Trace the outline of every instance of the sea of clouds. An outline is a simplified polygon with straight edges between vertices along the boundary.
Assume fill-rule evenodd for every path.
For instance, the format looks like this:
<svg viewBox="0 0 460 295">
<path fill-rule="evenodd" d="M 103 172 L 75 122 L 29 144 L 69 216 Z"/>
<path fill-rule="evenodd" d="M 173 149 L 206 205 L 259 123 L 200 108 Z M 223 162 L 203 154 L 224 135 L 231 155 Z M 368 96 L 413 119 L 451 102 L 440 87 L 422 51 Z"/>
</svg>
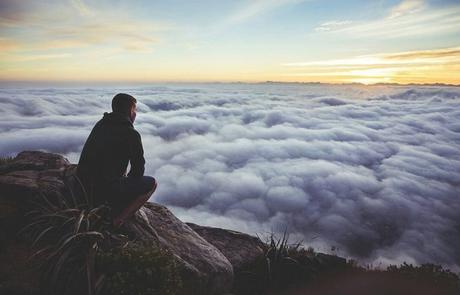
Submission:
<svg viewBox="0 0 460 295">
<path fill-rule="evenodd" d="M 42 150 L 64 154 L 72 163 L 77 163 L 81 149 L 92 127 L 110 107 L 111 98 L 118 92 L 130 93 L 138 99 L 138 115 L 134 126 L 142 135 L 146 161 L 146 174 L 154 176 L 160 185 L 151 200 L 167 205 L 181 220 L 263 235 L 270 231 L 283 232 L 287 227 L 292 242 L 300 240 L 320 251 L 333 252 L 377 265 L 406 261 L 413 263 L 435 262 L 458 270 L 460 265 L 460 87 L 267 84 L 166 84 L 133 87 L 116 87 L 0 88 L 0 156 L 13 156 L 23 150 Z"/>
</svg>

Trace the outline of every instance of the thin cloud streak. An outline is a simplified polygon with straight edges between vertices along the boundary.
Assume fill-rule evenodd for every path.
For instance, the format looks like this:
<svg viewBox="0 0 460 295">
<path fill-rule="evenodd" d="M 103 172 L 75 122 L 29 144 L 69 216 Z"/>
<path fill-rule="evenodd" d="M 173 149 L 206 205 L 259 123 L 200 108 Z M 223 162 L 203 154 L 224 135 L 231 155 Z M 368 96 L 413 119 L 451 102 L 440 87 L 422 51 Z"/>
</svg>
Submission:
<svg viewBox="0 0 460 295">
<path fill-rule="evenodd" d="M 71 2 L 75 8 L 79 11 L 81 15 L 86 16 L 94 16 L 95 14 L 95 12 L 86 5 L 83 1 L 84 0 L 71 0 Z"/>
<path fill-rule="evenodd" d="M 326 32 L 338 29 L 343 26 L 352 24 L 353 22 L 349 20 L 340 20 L 338 21 L 330 21 L 322 24 L 318 27 L 315 28 L 315 31 L 318 32 Z"/>
<path fill-rule="evenodd" d="M 420 64 L 437 64 L 451 62 L 455 62 L 460 60 L 460 47 L 454 47 L 452 48 L 448 48 L 428 50 L 410 51 L 397 53 L 365 55 L 346 59 L 331 60 L 310 62 L 288 63 L 281 64 L 284 66 L 296 67 L 313 66 L 360 66 L 383 65 L 397 65 Z"/>
<path fill-rule="evenodd" d="M 19 47 L 20 45 L 21 44 L 16 41 L 8 38 L 0 38 L 0 49 L 2 52 L 9 51 L 10 51 Z"/>
<path fill-rule="evenodd" d="M 248 1 L 249 3 L 231 15 L 224 21 L 225 25 L 237 24 L 242 22 L 247 21 L 260 15 L 265 13 L 269 13 L 269 12 L 286 5 L 295 4 L 307 1 L 309 0 L 251 0 L 253 1 Z"/>
<path fill-rule="evenodd" d="M 309 62 L 287 63 L 281 65 L 293 69 L 299 68 L 303 72 L 285 73 L 286 76 L 298 77 L 303 76 L 313 77 L 318 76 L 339 77 L 347 82 L 362 82 L 364 79 L 373 77 L 372 83 L 379 82 L 387 82 L 394 81 L 397 75 L 399 79 L 406 77 L 414 76 L 415 72 L 419 77 L 429 72 L 433 73 L 444 71 L 450 75 L 450 80 L 460 82 L 460 74 L 455 74 L 460 64 L 460 47 L 440 49 L 412 51 L 387 54 L 379 54 L 358 56 L 347 59 L 328 60 Z M 380 77 L 382 81 L 375 79 Z"/>
<path fill-rule="evenodd" d="M 18 50 L 27 51 L 34 51 L 64 48 L 71 48 L 76 49 L 91 46 L 109 46 L 117 45 L 121 48 L 127 49 L 144 50 L 150 49 L 160 41 L 156 33 L 172 29 L 172 25 L 153 21 L 140 20 L 126 12 L 114 7 L 106 9 L 96 9 L 79 0 L 72 1 L 53 5 L 49 2 L 37 4 L 27 1 L 21 5 L 14 3 L 7 4 L 14 15 L 18 15 L 13 22 L 9 14 L 0 14 L 2 24 L 8 22 L 16 28 L 38 37 L 33 40 L 21 41 L 21 36 L 10 36 L 9 38 L 17 42 L 22 41 Z M 29 7 L 35 7 L 34 12 Z M 59 22 L 58 26 L 54 25 Z"/>
<path fill-rule="evenodd" d="M 425 1 L 423 0 L 404 0 L 399 4 L 392 9 L 389 16 L 390 19 L 400 17 L 406 15 L 415 13 L 421 10 L 425 7 Z"/>
<path fill-rule="evenodd" d="M 411 36 L 416 36 L 431 35 L 439 33 L 448 34 L 460 32 L 460 7 L 457 5 L 450 7 L 437 8 L 433 7 L 428 8 L 423 1 L 405 1 L 392 10 L 389 15 L 382 19 L 369 21 L 332 21 L 324 23 L 314 29 L 318 33 L 329 33 L 346 34 L 352 38 L 374 38 L 378 37 L 383 38 L 397 38 Z M 333 25 L 338 22 L 341 25 Z"/>
</svg>

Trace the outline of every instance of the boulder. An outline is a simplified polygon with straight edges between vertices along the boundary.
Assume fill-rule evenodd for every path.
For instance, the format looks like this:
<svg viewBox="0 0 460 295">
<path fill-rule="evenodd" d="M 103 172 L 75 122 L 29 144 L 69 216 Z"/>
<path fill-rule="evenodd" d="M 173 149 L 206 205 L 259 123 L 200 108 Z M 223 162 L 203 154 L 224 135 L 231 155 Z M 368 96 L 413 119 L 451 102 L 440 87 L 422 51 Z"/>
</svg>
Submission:
<svg viewBox="0 0 460 295">
<path fill-rule="evenodd" d="M 49 170 L 60 169 L 64 169 L 70 164 L 68 160 L 59 154 L 55 154 L 38 151 L 23 151 L 18 154 L 13 160 L 1 166 L 0 167 L 0 174 L 4 174 L 11 171 L 20 171 L 24 170 L 35 171 Z"/>
<path fill-rule="evenodd" d="M 135 238 L 142 241 L 150 241 L 162 247 L 170 250 L 173 254 L 186 268 L 186 273 L 183 273 L 182 277 L 185 289 L 189 290 L 193 294 L 222 294 L 231 289 L 233 281 L 233 269 L 232 265 L 227 258 L 221 251 L 198 234 L 191 228 L 176 217 L 163 205 L 147 202 L 123 227 L 124 231 L 128 232 L 130 239 Z"/>
<path fill-rule="evenodd" d="M 219 228 L 198 225 L 193 223 L 187 223 L 191 228 L 206 240 L 213 245 L 223 253 L 231 263 L 235 271 L 235 272 L 241 269 L 245 266 L 254 262 L 258 258 L 264 255 L 264 243 L 258 238 L 250 235 L 235 231 Z"/>
<path fill-rule="evenodd" d="M 40 194 L 45 194 L 49 196 L 58 196 L 63 194 L 65 190 L 64 180 L 64 176 L 68 168 L 75 166 L 70 164 L 67 159 L 60 155 L 41 152 L 39 151 L 25 151 L 18 154 L 14 159 L 7 163 L 0 166 L 0 218 L 17 213 L 22 210 L 28 209 L 31 200 Z"/>
<path fill-rule="evenodd" d="M 73 166 L 61 155 L 47 153 L 38 151 L 25 151 L 20 153 L 12 160 L 3 165 L 0 165 L 0 247 L 5 240 L 23 226 L 26 221 L 24 214 L 32 209 L 37 198 L 41 194 L 45 194 L 50 197 L 59 197 L 65 192 L 64 177 L 67 170 Z"/>
<path fill-rule="evenodd" d="M 33 202 L 40 193 L 57 196 L 63 192 L 64 188 L 63 175 L 70 164 L 63 156 L 37 151 L 25 151 L 20 153 L 12 160 L 0 166 L 0 294 L 39 294 L 39 270 L 29 264 L 28 258 L 31 254 L 30 245 L 15 235 L 26 222 L 25 213 L 33 208 Z"/>
</svg>

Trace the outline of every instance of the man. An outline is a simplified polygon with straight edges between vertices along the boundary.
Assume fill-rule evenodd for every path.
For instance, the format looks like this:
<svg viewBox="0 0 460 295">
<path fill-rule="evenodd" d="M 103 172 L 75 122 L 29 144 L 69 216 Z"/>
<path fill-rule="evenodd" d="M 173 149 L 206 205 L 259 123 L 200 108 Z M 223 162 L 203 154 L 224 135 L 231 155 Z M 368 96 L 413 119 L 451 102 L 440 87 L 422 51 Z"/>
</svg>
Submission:
<svg viewBox="0 0 460 295">
<path fill-rule="evenodd" d="M 105 203 L 112 207 L 113 226 L 117 227 L 121 226 L 127 218 L 133 214 L 146 202 L 158 186 L 154 177 L 144 176 L 144 166 L 145 162 L 143 148 L 140 134 L 132 127 L 136 117 L 136 99 L 131 95 L 120 93 L 112 98 L 112 113 L 105 112 L 102 119 L 95 124 L 83 148 L 77 168 L 77 176 L 81 181 L 86 192 L 90 197 L 95 207 Z M 132 165 L 126 177 L 128 162 Z"/>
</svg>

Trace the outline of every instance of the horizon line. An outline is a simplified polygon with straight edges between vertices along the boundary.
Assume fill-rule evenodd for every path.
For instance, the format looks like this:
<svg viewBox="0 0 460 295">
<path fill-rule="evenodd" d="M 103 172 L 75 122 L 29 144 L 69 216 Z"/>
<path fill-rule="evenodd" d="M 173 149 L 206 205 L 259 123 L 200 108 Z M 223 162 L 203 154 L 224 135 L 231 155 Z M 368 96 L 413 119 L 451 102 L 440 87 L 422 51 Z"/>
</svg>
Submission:
<svg viewBox="0 0 460 295">
<path fill-rule="evenodd" d="M 18 85 L 28 84 L 33 85 L 48 85 L 52 84 L 61 85 L 70 85 L 81 84 L 82 86 L 89 85 L 109 85 L 113 84 L 132 85 L 159 84 L 255 84 L 291 84 L 314 85 L 345 85 L 374 86 L 437 86 L 456 87 L 460 87 L 460 84 L 444 83 L 440 82 L 424 83 L 408 83 L 386 82 L 369 83 L 353 82 L 331 82 L 309 81 L 278 81 L 274 80 L 256 81 L 242 81 L 238 80 L 232 81 L 210 81 L 202 80 L 204 81 L 182 80 L 163 80 L 141 81 L 105 80 L 36 80 L 0 80 L 0 87 L 3 87 L 5 84 Z"/>
</svg>

